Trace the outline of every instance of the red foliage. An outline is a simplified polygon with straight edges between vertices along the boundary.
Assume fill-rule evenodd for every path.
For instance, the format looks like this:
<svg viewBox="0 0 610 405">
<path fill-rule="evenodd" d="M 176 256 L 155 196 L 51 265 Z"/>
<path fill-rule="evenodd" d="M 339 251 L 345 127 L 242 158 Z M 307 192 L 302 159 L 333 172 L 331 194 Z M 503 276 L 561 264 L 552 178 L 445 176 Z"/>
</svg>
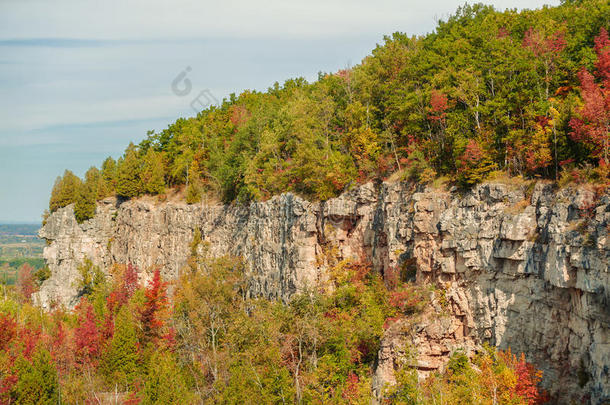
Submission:
<svg viewBox="0 0 610 405">
<path fill-rule="evenodd" d="M 383 327 L 386 331 L 390 326 L 401 318 L 400 316 L 396 317 L 389 317 L 385 319 Z"/>
<path fill-rule="evenodd" d="M 159 315 L 167 306 L 166 283 L 161 280 L 160 272 L 158 268 L 154 273 L 153 278 L 145 292 L 146 299 L 142 310 L 140 314 L 140 319 L 144 334 L 144 338 L 148 340 L 156 338 L 160 336 L 160 331 L 163 326 L 163 322 Z"/>
<path fill-rule="evenodd" d="M 142 385 L 141 381 L 137 380 L 134 384 L 134 391 L 129 392 L 127 396 L 123 401 L 122 404 L 125 405 L 137 405 L 141 403 L 142 402 L 142 398 L 140 397 L 141 385 Z"/>
<path fill-rule="evenodd" d="M 0 379 L 0 404 L 4 405 L 5 404 L 9 404 L 13 403 L 13 398 L 11 398 L 10 394 L 18 380 L 18 376 L 12 372 L 5 375 Z"/>
<path fill-rule="evenodd" d="M 176 341 L 176 332 L 174 328 L 173 327 L 169 327 L 167 333 L 162 336 L 161 337 L 161 344 L 165 347 L 171 350 L 175 349 Z"/>
<path fill-rule="evenodd" d="M 74 333 L 75 353 L 77 363 L 81 365 L 89 365 L 94 363 L 100 352 L 100 334 L 97 325 L 95 315 L 93 311 L 93 307 L 88 301 L 83 300 L 77 308 L 79 315 L 79 325 L 75 328 Z"/>
<path fill-rule="evenodd" d="M 371 271 L 372 267 L 370 263 L 365 263 L 367 262 L 361 260 L 356 262 L 351 263 L 348 267 L 351 275 L 351 279 L 352 283 L 357 284 L 362 283 Z"/>
<path fill-rule="evenodd" d="M 448 99 L 443 93 L 436 90 L 432 90 L 430 98 L 430 108 L 429 119 L 440 123 L 443 122 L 446 116 L 446 111 L 448 107 Z"/>
<path fill-rule="evenodd" d="M 571 135 L 574 140 L 583 142 L 592 147 L 594 156 L 607 165 L 610 161 L 610 141 L 609 137 L 610 125 L 610 42 L 607 31 L 603 29 L 595 40 L 595 50 L 598 57 L 595 75 L 600 79 L 601 84 L 596 83 L 594 76 L 585 69 L 580 70 L 579 76 L 581 87 L 581 96 L 584 102 L 583 106 L 578 112 L 579 117 L 571 119 L 570 124 L 573 130 Z"/>
<path fill-rule="evenodd" d="M 544 390 L 538 390 L 538 384 L 542 379 L 542 372 L 536 369 L 532 364 L 527 362 L 523 353 L 520 355 L 519 359 L 508 350 L 507 352 L 499 352 L 498 355 L 503 358 L 507 365 L 514 369 L 517 379 L 515 387 L 515 394 L 524 399 L 527 400 L 529 405 L 541 404 L 549 400 L 547 394 Z"/>
<path fill-rule="evenodd" d="M 22 345 L 22 354 L 24 358 L 30 360 L 35 351 L 38 344 L 41 338 L 41 332 L 40 328 L 32 325 L 24 325 L 21 329 L 19 333 L 20 339 L 19 339 Z"/>
<path fill-rule="evenodd" d="M 560 53 L 566 47 L 566 41 L 562 32 L 558 31 L 546 38 L 544 36 L 540 31 L 536 30 L 533 27 L 528 29 L 525 33 L 523 41 L 523 46 L 530 49 L 537 57 L 545 56 L 549 56 Z"/>
<path fill-rule="evenodd" d="M 54 331 L 52 332 L 50 340 L 50 349 L 51 355 L 58 368 L 61 370 L 66 370 L 73 360 L 73 351 L 71 345 L 68 344 L 68 332 L 63 322 L 59 321 Z"/>
<path fill-rule="evenodd" d="M 470 139 L 460 160 L 467 166 L 474 166 L 482 160 L 484 156 L 484 152 L 477 142 L 472 139 Z"/>
<path fill-rule="evenodd" d="M 114 319 L 112 315 L 112 313 L 107 313 L 105 317 L 102 328 L 100 329 L 101 337 L 101 342 L 105 342 L 113 338 L 114 332 Z"/>
<path fill-rule="evenodd" d="M 350 404 L 355 402 L 358 398 L 358 386 L 360 381 L 358 375 L 352 372 L 347 375 L 346 387 L 342 394 L 343 399 L 344 399 Z"/>
<path fill-rule="evenodd" d="M 6 351 L 13 340 L 16 336 L 17 332 L 17 323 L 15 319 L 11 316 L 6 314 L 0 314 L 0 351 Z"/>
<path fill-rule="evenodd" d="M 502 39 L 506 38 L 510 36 L 510 32 L 504 27 L 500 27 L 497 34 L 497 39 Z"/>
<path fill-rule="evenodd" d="M 240 105 L 237 105 L 230 108 L 230 120 L 233 125 L 237 128 L 241 127 L 248 120 L 251 115 L 249 111 L 245 107 Z"/>
<path fill-rule="evenodd" d="M 133 294 L 139 287 L 137 266 L 136 267 L 129 263 L 123 274 L 118 288 L 110 293 L 107 299 L 107 309 L 111 312 L 123 305 L 126 304 Z"/>
<path fill-rule="evenodd" d="M 34 270 L 28 263 L 24 263 L 20 268 L 18 272 L 18 282 L 19 291 L 25 300 L 28 301 L 31 299 L 31 295 L 35 292 L 35 287 L 33 275 Z"/>
<path fill-rule="evenodd" d="M 608 33 L 605 28 L 601 28 L 599 35 L 595 38 L 595 42 L 594 49 L 597 55 L 596 69 L 601 80 L 607 81 L 610 80 L 610 41 Z M 608 83 L 605 83 L 606 90 L 608 90 Z"/>
</svg>

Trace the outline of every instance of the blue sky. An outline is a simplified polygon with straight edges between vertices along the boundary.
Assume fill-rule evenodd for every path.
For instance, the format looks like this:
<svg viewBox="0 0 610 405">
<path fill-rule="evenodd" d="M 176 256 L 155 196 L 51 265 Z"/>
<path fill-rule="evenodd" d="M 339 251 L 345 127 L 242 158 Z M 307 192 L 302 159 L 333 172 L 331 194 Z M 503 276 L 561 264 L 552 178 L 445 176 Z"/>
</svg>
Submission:
<svg viewBox="0 0 610 405">
<path fill-rule="evenodd" d="M 419 35 L 431 31 L 436 21 L 455 11 L 462 1 L 336 0 L 311 0 L 298 2 L 287 0 L 232 0 L 221 2 L 180 0 L 166 1 L 10 0 L 0 0 L 0 222 L 39 222 L 55 178 L 67 168 L 82 176 L 91 165 L 99 165 L 106 156 L 118 157 L 129 142 L 142 140 L 148 130 L 161 130 L 178 117 L 195 115 L 189 103 L 201 90 L 208 89 L 218 99 L 249 89 L 264 90 L 275 82 L 298 76 L 314 81 L 319 71 L 330 72 L 356 64 L 387 34 L 398 31 Z M 556 5 L 559 1 L 521 0 L 496 0 L 489 3 L 500 9 Z M 188 67 L 192 91 L 181 98 L 172 92 L 172 80 Z"/>
</svg>

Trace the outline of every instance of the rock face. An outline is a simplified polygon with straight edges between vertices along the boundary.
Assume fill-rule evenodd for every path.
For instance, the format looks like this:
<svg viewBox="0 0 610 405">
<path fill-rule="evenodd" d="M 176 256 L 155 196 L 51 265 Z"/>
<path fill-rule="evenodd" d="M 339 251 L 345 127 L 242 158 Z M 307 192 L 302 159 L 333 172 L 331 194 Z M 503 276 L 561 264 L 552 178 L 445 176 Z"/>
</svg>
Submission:
<svg viewBox="0 0 610 405">
<path fill-rule="evenodd" d="M 37 296 L 38 302 L 47 308 L 52 302 L 74 305 L 78 264 L 86 257 L 106 269 L 114 263 L 132 263 L 139 268 L 144 279 L 158 266 L 166 278 L 176 278 L 187 261 L 195 228 L 200 231 L 212 254 L 233 254 L 243 256 L 249 276 L 251 293 L 281 299 L 325 280 L 327 273 L 325 254 L 330 251 L 341 257 L 365 257 L 389 281 L 400 269 L 413 269 L 419 282 L 433 282 L 443 287 L 450 310 L 447 319 L 431 316 L 408 337 L 418 351 L 418 368 L 422 374 L 443 367 L 450 352 L 458 346 L 470 351 L 483 342 L 524 354 L 544 372 L 544 385 L 562 402 L 587 400 L 594 404 L 610 400 L 610 274 L 608 268 L 610 253 L 610 194 L 598 196 L 585 189 L 555 191 L 550 184 L 538 183 L 532 188 L 486 183 L 465 194 L 433 189 L 415 189 L 403 183 L 367 184 L 323 203 L 311 203 L 289 193 L 247 206 L 219 206 L 131 201 L 120 204 L 109 198 L 98 205 L 95 218 L 78 225 L 69 206 L 52 214 L 39 234 L 50 243 L 43 254 L 52 273 Z M 385 383 L 392 383 L 394 367 L 400 362 L 400 344 L 407 338 L 401 325 L 389 329 L 381 347 L 375 382 L 378 392 Z"/>
</svg>

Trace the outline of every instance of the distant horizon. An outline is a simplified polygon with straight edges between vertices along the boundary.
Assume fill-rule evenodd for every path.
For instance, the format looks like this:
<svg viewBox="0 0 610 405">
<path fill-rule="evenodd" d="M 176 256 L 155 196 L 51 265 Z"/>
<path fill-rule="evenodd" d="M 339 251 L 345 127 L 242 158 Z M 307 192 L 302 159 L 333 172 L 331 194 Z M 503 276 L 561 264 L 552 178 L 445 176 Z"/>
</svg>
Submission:
<svg viewBox="0 0 610 405">
<path fill-rule="evenodd" d="M 3 225 L 38 225 L 42 226 L 42 220 L 39 222 L 18 222 L 20 221 L 15 222 L 8 220 L 0 220 L 0 226 Z"/>
</svg>

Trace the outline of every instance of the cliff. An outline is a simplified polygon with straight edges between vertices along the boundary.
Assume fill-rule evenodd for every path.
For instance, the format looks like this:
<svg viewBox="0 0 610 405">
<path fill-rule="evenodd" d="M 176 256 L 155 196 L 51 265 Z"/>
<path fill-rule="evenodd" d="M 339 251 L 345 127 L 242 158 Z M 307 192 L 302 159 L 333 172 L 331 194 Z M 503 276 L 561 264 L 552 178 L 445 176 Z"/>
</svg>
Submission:
<svg viewBox="0 0 610 405">
<path fill-rule="evenodd" d="M 594 404 L 610 399 L 610 296 L 608 262 L 610 254 L 610 195 L 597 196 L 586 188 L 555 191 L 550 184 L 538 183 L 533 187 L 485 183 L 466 193 L 433 189 L 417 189 L 402 183 L 365 184 L 327 202 L 309 202 L 289 193 L 247 206 L 197 205 L 139 200 L 120 203 L 108 198 L 99 204 L 94 218 L 80 225 L 75 221 L 71 205 L 52 214 L 39 234 L 49 242 L 43 254 L 53 275 L 42 286 L 36 300 L 46 308 L 56 301 L 71 306 L 76 298 L 77 266 L 86 256 L 104 269 L 115 263 L 134 263 L 146 279 L 152 268 L 160 267 L 165 278 L 176 278 L 188 259 L 194 230 L 198 228 L 212 255 L 230 253 L 244 257 L 252 294 L 282 299 L 326 279 L 329 253 L 340 258 L 365 257 L 389 281 L 399 272 L 416 276 L 418 282 L 434 282 L 443 289 L 443 308 L 436 302 L 416 324 L 399 321 L 388 329 L 381 346 L 375 380 L 376 389 L 393 381 L 393 369 L 403 360 L 405 343 L 413 346 L 417 352 L 416 364 L 421 375 L 443 367 L 450 352 L 460 346 L 471 352 L 484 342 L 521 353 L 544 371 L 544 384 L 561 402 L 589 397 Z"/>
</svg>

